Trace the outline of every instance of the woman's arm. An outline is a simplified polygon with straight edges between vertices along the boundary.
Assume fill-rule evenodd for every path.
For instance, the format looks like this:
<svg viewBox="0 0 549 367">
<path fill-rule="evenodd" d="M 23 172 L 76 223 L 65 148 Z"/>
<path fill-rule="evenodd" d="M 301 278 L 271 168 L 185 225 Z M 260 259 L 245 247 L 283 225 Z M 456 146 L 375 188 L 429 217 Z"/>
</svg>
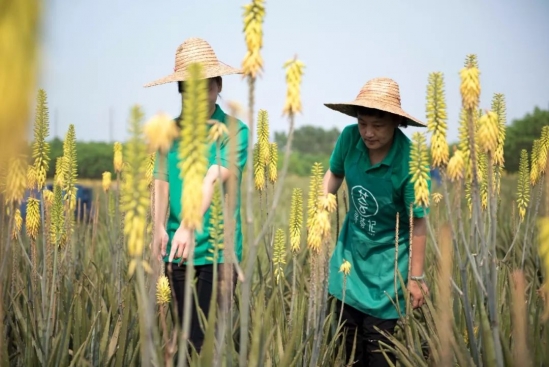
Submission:
<svg viewBox="0 0 549 367">
<path fill-rule="evenodd" d="M 333 194 L 335 195 L 339 189 L 343 181 L 344 177 L 345 176 L 340 176 L 336 175 L 329 169 L 328 169 L 324 177 L 323 182 L 323 193 L 325 197 L 328 194 Z"/>
<path fill-rule="evenodd" d="M 425 218 L 413 218 L 413 230 L 411 242 L 412 247 L 411 266 L 411 276 L 416 277 L 421 277 L 424 273 L 424 263 L 426 243 L 426 233 L 427 231 Z"/>
<path fill-rule="evenodd" d="M 166 223 L 166 216 L 168 207 L 169 187 L 169 183 L 163 180 L 155 179 L 154 182 L 154 219 L 155 227 L 165 229 Z"/>
</svg>

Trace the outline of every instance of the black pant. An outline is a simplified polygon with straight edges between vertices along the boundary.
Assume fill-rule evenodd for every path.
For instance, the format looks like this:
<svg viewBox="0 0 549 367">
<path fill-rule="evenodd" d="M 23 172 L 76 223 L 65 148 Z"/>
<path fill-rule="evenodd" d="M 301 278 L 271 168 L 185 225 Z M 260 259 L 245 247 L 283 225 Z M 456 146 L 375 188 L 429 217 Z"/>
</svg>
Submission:
<svg viewBox="0 0 549 367">
<path fill-rule="evenodd" d="M 389 340 L 375 329 L 374 326 L 391 334 L 393 334 L 398 319 L 384 320 L 368 315 L 348 305 L 344 305 L 342 317 L 343 330 L 346 334 L 345 344 L 346 356 L 346 363 L 349 363 L 355 340 L 356 333 L 356 340 L 355 353 L 351 365 L 364 367 L 368 366 L 373 367 L 389 366 L 382 351 L 378 341 L 382 341 L 388 345 L 393 345 Z M 337 320 L 339 320 L 342 304 L 341 300 L 337 300 Z M 384 350 L 392 362 L 396 364 L 396 358 L 389 350 Z"/>
<path fill-rule="evenodd" d="M 213 290 L 214 265 L 202 265 L 200 266 L 195 266 L 195 282 L 198 307 L 207 319 Z M 180 266 L 177 264 L 165 263 L 165 273 L 169 280 L 170 286 L 172 290 L 172 294 L 175 294 L 175 301 L 177 314 L 174 315 L 172 305 L 172 314 L 174 318 L 179 320 L 181 327 L 183 323 L 183 314 L 185 298 L 185 289 L 186 269 L 185 265 Z M 191 320 L 189 340 L 190 344 L 196 349 L 197 353 L 200 353 L 204 339 L 204 334 L 199 317 L 194 297 L 191 297 Z M 225 264 L 218 264 L 217 274 L 218 276 L 217 300 L 219 305 L 221 299 L 222 287 L 221 282 Z M 236 283 L 236 274 L 233 273 L 233 293 Z"/>
</svg>

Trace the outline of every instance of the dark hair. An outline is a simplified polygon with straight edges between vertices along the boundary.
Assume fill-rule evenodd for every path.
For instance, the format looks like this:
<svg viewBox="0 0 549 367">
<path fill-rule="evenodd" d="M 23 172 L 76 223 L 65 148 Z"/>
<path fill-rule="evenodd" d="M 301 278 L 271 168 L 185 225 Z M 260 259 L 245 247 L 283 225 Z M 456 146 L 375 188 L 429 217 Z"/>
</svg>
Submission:
<svg viewBox="0 0 549 367">
<path fill-rule="evenodd" d="M 185 82 L 179 81 L 177 83 L 178 89 L 178 93 L 182 94 L 185 90 Z M 220 76 L 216 76 L 218 77 L 210 78 L 211 79 L 215 80 L 218 86 L 221 87 L 222 83 L 222 77 Z"/>
<path fill-rule="evenodd" d="M 401 120 L 399 126 L 406 128 L 408 126 L 408 122 L 407 119 L 397 115 L 384 111 L 372 108 L 357 106 L 356 109 L 357 117 L 359 116 L 358 115 L 375 117 L 382 118 L 383 118 L 388 115 L 392 115 L 394 117 L 400 118 Z"/>
</svg>

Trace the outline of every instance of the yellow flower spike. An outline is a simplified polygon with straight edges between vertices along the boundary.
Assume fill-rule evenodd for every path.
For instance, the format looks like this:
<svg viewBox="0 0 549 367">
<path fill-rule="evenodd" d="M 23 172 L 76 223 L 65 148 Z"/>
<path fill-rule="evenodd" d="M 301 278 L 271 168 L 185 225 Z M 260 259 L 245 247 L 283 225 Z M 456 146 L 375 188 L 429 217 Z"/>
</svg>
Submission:
<svg viewBox="0 0 549 367">
<path fill-rule="evenodd" d="M 148 120 L 146 124 L 144 125 L 143 130 L 148 146 L 149 152 L 156 152 L 158 151 L 163 154 L 166 154 L 172 145 L 174 140 L 180 135 L 175 121 L 166 113 L 158 113 Z"/>
<path fill-rule="evenodd" d="M 549 277 L 549 217 L 545 216 L 538 220 L 538 240 L 539 244 L 538 253 L 539 254 L 544 275 L 546 279 Z M 545 308 L 543 316 L 543 319 L 546 320 L 549 318 L 549 281 L 546 280 L 542 287 L 544 288 L 545 298 Z"/>
<path fill-rule="evenodd" d="M 63 199 L 62 192 L 62 186 L 56 183 L 54 186 L 54 190 L 52 194 L 51 215 L 51 223 L 50 230 L 51 242 L 59 247 L 64 247 L 66 237 L 65 232 L 65 216 Z M 60 157 L 57 161 L 56 170 L 56 177 L 62 176 L 62 172 L 63 168 L 62 160 Z M 55 180 L 57 183 L 57 178 Z"/>
<path fill-rule="evenodd" d="M 341 272 L 345 275 L 343 276 L 347 276 L 350 274 L 351 268 L 351 263 L 344 259 L 343 262 L 340 267 L 339 272 Z"/>
<path fill-rule="evenodd" d="M 288 61 L 283 65 L 286 70 L 286 77 L 287 91 L 285 104 L 283 110 L 283 115 L 293 115 L 301 111 L 302 107 L 301 103 L 300 88 L 305 66 L 302 62 L 295 57 L 294 59 Z"/>
<path fill-rule="evenodd" d="M 520 218 L 523 222 L 526 212 L 526 210 L 529 204 L 530 194 L 530 181 L 528 155 L 527 151 L 524 148 L 521 152 L 519 166 L 519 173 L 517 189 L 517 200 L 516 200 Z"/>
<path fill-rule="evenodd" d="M 537 183 L 540 177 L 540 166 L 539 162 L 540 154 L 540 147 L 541 143 L 539 139 L 535 140 L 534 139 L 531 155 L 531 163 L 530 178 L 530 182 L 531 186 L 535 186 Z"/>
<path fill-rule="evenodd" d="M 303 216 L 303 197 L 302 190 L 298 188 L 294 188 L 292 195 L 291 204 L 291 208 L 289 222 L 290 244 L 291 250 L 294 254 L 299 252 L 301 239 Z"/>
<path fill-rule="evenodd" d="M 149 153 L 147 157 L 146 175 L 147 181 L 149 186 L 151 186 L 154 180 L 154 169 L 156 157 L 156 153 Z"/>
<path fill-rule="evenodd" d="M 260 51 L 263 45 L 263 33 L 262 26 L 265 14 L 264 0 L 252 0 L 252 2 L 244 6 L 244 32 L 247 51 L 244 59 L 242 63 L 243 72 L 245 76 L 250 76 L 254 78 L 259 75 L 263 68 L 263 60 L 261 56 Z"/>
<path fill-rule="evenodd" d="M 446 139 L 447 123 L 446 105 L 444 93 L 444 81 L 442 73 L 436 72 L 429 75 L 427 95 L 427 117 L 428 131 L 432 132 L 431 141 L 431 155 L 434 167 L 445 167 L 449 159 L 449 147 Z"/>
<path fill-rule="evenodd" d="M 205 79 L 202 79 L 202 65 L 197 63 L 189 65 L 189 74 L 190 78 L 187 82 L 186 92 L 183 97 L 183 112 L 181 135 L 181 142 L 178 155 L 181 160 L 180 167 L 181 171 L 180 176 L 184 183 L 181 199 L 182 209 L 182 222 L 185 227 L 191 229 L 202 230 L 203 219 L 201 214 L 202 196 L 202 182 L 207 170 L 207 163 L 208 133 L 207 129 L 208 113 L 207 87 Z"/>
<path fill-rule="evenodd" d="M 208 251 L 216 256 L 219 256 L 219 254 L 223 249 L 224 232 L 223 211 L 223 207 L 221 197 L 221 191 L 218 185 L 216 185 L 213 193 L 212 200 L 210 208 L 210 232 L 209 230 L 210 238 L 209 243 L 212 245 L 210 250 Z M 210 261 L 217 262 L 217 258 L 215 259 L 212 257 Z"/>
<path fill-rule="evenodd" d="M 146 174 L 146 167 L 143 163 L 147 157 L 147 148 L 143 139 L 141 123 L 143 118 L 143 114 L 139 106 L 133 106 L 130 112 L 130 132 L 131 136 L 126 146 L 127 158 L 124 169 L 124 178 L 121 189 L 121 209 L 125 214 L 123 231 L 125 236 L 128 254 L 133 260 L 142 256 L 145 243 L 146 219 L 150 199 Z M 134 261 L 131 266 L 136 267 L 135 261 Z"/>
<path fill-rule="evenodd" d="M 166 275 L 161 275 L 158 279 L 156 288 L 157 304 L 162 305 L 168 304 L 170 302 L 171 296 L 171 291 L 169 283 L 169 281 Z"/>
<path fill-rule="evenodd" d="M 491 108 L 494 113 L 496 113 L 498 122 L 498 146 L 494 155 L 494 163 L 496 166 L 503 167 L 504 165 L 504 154 L 503 150 L 505 138 L 506 122 L 506 106 L 504 96 L 503 94 L 495 94 L 493 98 Z"/>
<path fill-rule="evenodd" d="M 68 201 L 70 210 L 75 209 L 76 203 L 76 192 L 77 190 L 75 186 L 77 177 L 77 166 L 76 143 L 75 129 L 72 123 L 69 127 L 65 140 L 63 143 L 63 155 L 64 159 L 63 163 L 65 166 L 64 171 L 64 181 L 63 190 L 65 191 L 65 195 L 64 199 Z"/>
<path fill-rule="evenodd" d="M 253 157 L 254 179 L 255 189 L 261 192 L 265 189 L 266 184 L 265 179 L 265 166 L 262 161 L 260 157 L 260 151 L 258 143 L 255 143 L 253 151 Z"/>
<path fill-rule="evenodd" d="M 123 166 L 123 162 L 122 147 L 121 143 L 115 141 L 114 146 L 114 150 L 113 165 L 116 173 L 118 173 L 122 172 Z"/>
<path fill-rule="evenodd" d="M 412 174 L 412 178 L 411 182 L 414 183 L 415 200 L 415 204 L 426 207 L 429 207 L 429 190 L 427 181 L 429 173 L 429 166 L 426 142 L 425 136 L 421 133 L 417 132 L 412 135 L 412 147 L 410 155 L 410 173 Z"/>
<path fill-rule="evenodd" d="M 102 177 L 102 184 L 103 190 L 104 192 L 108 192 L 110 189 L 112 178 L 111 172 L 103 172 Z"/>
<path fill-rule="evenodd" d="M 50 158 L 49 156 L 50 148 L 46 140 L 49 134 L 49 119 L 47 103 L 47 97 L 46 92 L 42 89 L 38 90 L 36 113 L 34 127 L 34 140 L 32 146 L 32 154 L 34 161 L 33 167 L 36 179 L 36 186 L 40 191 L 43 187 L 46 180 L 46 172 L 48 171 Z"/>
<path fill-rule="evenodd" d="M 320 199 L 320 205 L 323 210 L 325 210 L 330 213 L 334 212 L 336 210 L 337 206 L 336 196 L 330 193 L 326 196 L 322 196 Z"/>
<path fill-rule="evenodd" d="M 258 115 L 258 125 L 257 129 L 258 133 L 258 141 L 257 141 L 259 152 L 259 158 L 261 162 L 265 167 L 269 164 L 270 158 L 269 128 L 268 113 L 264 110 L 259 110 Z"/>
<path fill-rule="evenodd" d="M 540 149 L 538 162 L 540 174 L 544 174 L 546 172 L 547 166 L 547 162 L 549 150 L 549 126 L 543 126 L 540 141 Z"/>
<path fill-rule="evenodd" d="M 478 105 L 481 91 L 479 76 L 480 73 L 478 67 L 476 55 L 468 55 L 466 60 L 465 67 L 460 72 L 461 84 L 460 89 L 463 107 L 467 109 L 476 109 Z"/>
<path fill-rule="evenodd" d="M 273 254 L 273 260 L 275 281 L 278 285 L 279 280 L 284 277 L 283 267 L 286 263 L 286 240 L 284 230 L 278 229 L 275 235 L 274 249 Z"/>
<path fill-rule="evenodd" d="M 268 173 L 269 181 L 274 184 L 277 180 L 278 176 L 278 148 L 277 144 L 273 142 L 273 143 L 270 144 L 270 151 L 268 167 Z"/>
<path fill-rule="evenodd" d="M 27 183 L 26 188 L 30 190 L 33 190 L 37 185 L 37 178 L 36 171 L 34 166 L 28 166 L 27 171 Z"/>
<path fill-rule="evenodd" d="M 27 234 L 31 239 L 36 240 L 40 226 L 40 201 L 34 198 L 29 198 L 27 202 L 26 227 Z"/>
<path fill-rule="evenodd" d="M 488 184 L 487 161 L 488 158 L 486 153 L 479 152 L 478 157 L 477 174 L 480 185 L 480 193 L 481 203 L 482 209 L 486 209 L 488 204 Z"/>
<path fill-rule="evenodd" d="M 443 197 L 443 195 L 439 193 L 433 193 L 432 198 L 433 198 L 433 202 L 438 205 L 442 199 Z"/>
<path fill-rule="evenodd" d="M 312 166 L 308 200 L 308 212 L 306 228 L 310 232 L 314 223 L 315 217 L 318 207 L 318 202 L 319 198 L 322 194 L 323 167 L 321 163 L 315 162 Z"/>
<path fill-rule="evenodd" d="M 461 150 L 457 149 L 452 157 L 449 161 L 447 169 L 448 176 L 452 182 L 463 179 L 464 177 L 464 163 L 463 154 Z"/>
<path fill-rule="evenodd" d="M 6 204 L 13 202 L 19 203 L 22 199 L 27 185 L 27 163 L 26 158 L 23 154 L 18 157 L 11 158 L 8 164 L 7 174 L 4 191 L 4 196 Z"/>
<path fill-rule="evenodd" d="M 218 142 L 222 136 L 228 135 L 229 133 L 227 125 L 220 122 L 216 120 L 208 120 L 207 123 L 211 126 L 209 130 L 208 137 L 210 142 Z"/>
<path fill-rule="evenodd" d="M 21 231 L 22 225 L 23 220 L 22 219 L 21 213 L 19 208 L 17 208 L 14 213 L 14 223 L 12 231 L 12 239 L 18 239 Z"/>
<path fill-rule="evenodd" d="M 478 136 L 481 148 L 484 152 L 488 152 L 495 153 L 498 146 L 499 132 L 498 118 L 497 114 L 491 111 L 486 111 L 488 112 L 480 117 Z"/>
<path fill-rule="evenodd" d="M 331 226 L 329 213 L 326 209 L 319 208 L 319 209 L 316 214 L 315 227 L 314 227 L 319 234 L 322 240 L 323 240 L 327 239 L 330 235 Z"/>
</svg>

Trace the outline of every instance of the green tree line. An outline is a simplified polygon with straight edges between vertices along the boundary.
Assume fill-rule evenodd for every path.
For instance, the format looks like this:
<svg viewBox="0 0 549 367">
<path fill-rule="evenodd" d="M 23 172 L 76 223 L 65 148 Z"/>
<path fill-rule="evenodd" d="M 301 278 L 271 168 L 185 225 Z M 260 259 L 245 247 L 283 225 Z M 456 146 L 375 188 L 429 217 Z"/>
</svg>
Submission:
<svg viewBox="0 0 549 367">
<path fill-rule="evenodd" d="M 330 155 L 340 133 L 337 127 L 327 130 L 320 127 L 305 125 L 295 130 L 292 145 L 292 152 L 289 165 L 289 173 L 294 175 L 305 176 L 309 175 L 311 166 L 315 162 L 320 162 L 327 169 Z M 549 110 L 543 110 L 537 107 L 522 118 L 514 121 L 507 125 L 505 143 L 505 169 L 510 173 L 516 172 L 518 168 L 521 149 L 526 149 L 531 152 L 533 141 L 540 137 L 542 127 L 549 124 Z M 77 142 L 78 174 L 79 178 L 94 179 L 100 179 L 104 171 L 113 171 L 113 144 L 104 142 Z M 54 176 L 56 159 L 62 155 L 62 140 L 55 139 L 50 142 L 50 152 L 51 162 L 48 174 L 50 178 Z M 287 140 L 286 132 L 275 132 L 274 139 L 281 151 L 279 165 L 283 163 L 283 153 Z M 455 143 L 450 145 L 451 150 Z"/>
</svg>

